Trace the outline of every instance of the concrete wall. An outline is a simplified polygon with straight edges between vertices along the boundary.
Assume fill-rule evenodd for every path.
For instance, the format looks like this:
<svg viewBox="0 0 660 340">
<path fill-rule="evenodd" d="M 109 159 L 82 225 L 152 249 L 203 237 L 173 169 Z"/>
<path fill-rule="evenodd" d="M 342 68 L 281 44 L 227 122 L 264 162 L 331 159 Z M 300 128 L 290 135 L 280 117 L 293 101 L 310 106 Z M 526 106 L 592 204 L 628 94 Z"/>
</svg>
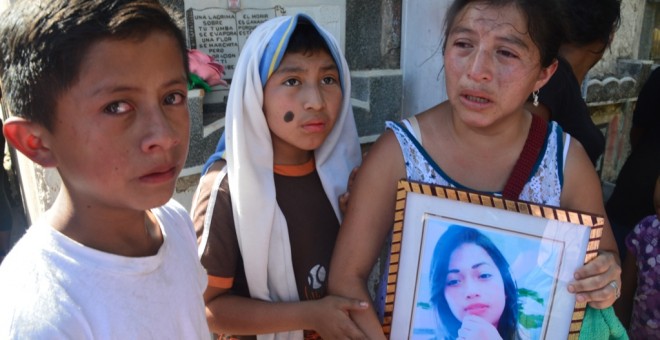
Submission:
<svg viewBox="0 0 660 340">
<path fill-rule="evenodd" d="M 590 73 L 595 76 L 610 74 L 616 69 L 617 60 L 622 59 L 637 59 L 638 55 L 643 21 L 646 4 L 646 0 L 623 0 L 621 7 L 621 24 L 614 36 L 611 46 L 605 53 L 601 61 L 593 67 Z"/>
<path fill-rule="evenodd" d="M 345 55 L 351 71 L 353 108 L 361 141 L 367 144 L 374 141 L 384 129 L 385 120 L 400 119 L 401 115 L 401 98 L 402 88 L 400 64 L 401 38 L 401 0 L 347 0 L 347 7 L 346 48 Z"/>
</svg>

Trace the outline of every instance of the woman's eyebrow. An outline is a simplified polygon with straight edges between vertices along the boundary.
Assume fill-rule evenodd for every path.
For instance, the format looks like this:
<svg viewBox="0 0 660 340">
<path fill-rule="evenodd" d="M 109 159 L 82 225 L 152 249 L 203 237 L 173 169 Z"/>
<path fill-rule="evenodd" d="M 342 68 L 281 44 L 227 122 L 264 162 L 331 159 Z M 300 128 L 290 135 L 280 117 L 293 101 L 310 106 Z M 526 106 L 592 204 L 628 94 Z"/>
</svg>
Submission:
<svg viewBox="0 0 660 340">
<path fill-rule="evenodd" d="M 450 30 L 449 35 L 463 33 L 467 33 L 469 34 L 474 33 L 474 30 L 470 28 L 463 26 L 460 25 L 456 25 L 455 27 Z"/>
<path fill-rule="evenodd" d="M 484 262 L 480 262 L 475 264 L 470 268 L 475 269 L 483 265 L 488 265 L 488 263 Z"/>
<path fill-rule="evenodd" d="M 514 35 L 507 35 L 499 37 L 498 38 L 497 40 L 516 45 L 526 50 L 529 50 L 529 46 L 525 41 Z"/>
<path fill-rule="evenodd" d="M 506 34 L 501 36 L 497 37 L 497 40 L 508 43 L 513 44 L 525 49 L 525 50 L 529 50 L 529 45 L 522 39 L 513 34 Z M 468 34 L 474 34 L 475 32 L 474 30 L 468 27 L 458 25 L 450 30 L 450 35 L 455 34 L 459 34 L 463 33 Z"/>
<path fill-rule="evenodd" d="M 471 269 L 475 269 L 481 266 L 486 265 L 490 265 L 489 263 L 485 262 L 480 262 L 471 266 Z M 460 270 L 458 269 L 449 269 L 447 273 L 449 274 L 454 273 L 460 273 Z"/>
</svg>

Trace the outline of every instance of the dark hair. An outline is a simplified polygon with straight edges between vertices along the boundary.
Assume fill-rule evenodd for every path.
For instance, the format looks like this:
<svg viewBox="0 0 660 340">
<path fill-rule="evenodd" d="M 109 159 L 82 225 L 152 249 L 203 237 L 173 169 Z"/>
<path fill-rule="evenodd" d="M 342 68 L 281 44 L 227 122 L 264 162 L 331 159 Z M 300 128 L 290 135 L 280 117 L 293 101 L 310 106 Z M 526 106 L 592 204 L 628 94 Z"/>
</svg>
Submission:
<svg viewBox="0 0 660 340">
<path fill-rule="evenodd" d="M 314 26 L 313 24 L 301 18 L 295 28 L 288 42 L 286 53 L 298 53 L 309 54 L 320 51 L 323 51 L 331 55 L 330 51 L 325 41 L 325 39 Z"/>
<path fill-rule="evenodd" d="M 325 36 L 319 31 L 315 25 L 306 18 L 301 16 L 298 21 L 294 30 L 289 38 L 285 51 L 285 54 L 292 53 L 300 53 L 307 56 L 312 55 L 317 52 L 324 52 L 331 56 L 339 72 L 339 80 L 343 91 L 345 83 L 341 70 L 342 61 L 339 56 L 335 54 L 331 51 Z"/>
<path fill-rule="evenodd" d="M 459 13 L 467 6 L 474 3 L 497 7 L 503 7 L 509 5 L 513 5 L 521 11 L 527 20 L 527 24 L 529 35 L 540 52 L 540 62 L 543 67 L 548 67 L 556 59 L 563 35 L 564 30 L 563 23 L 556 18 L 561 18 L 559 5 L 553 0 L 455 0 L 446 12 L 443 51 L 444 54 L 449 34 Z"/>
<path fill-rule="evenodd" d="M 455 250 L 464 244 L 474 244 L 484 249 L 492 259 L 499 270 L 503 279 L 506 298 L 505 306 L 497 327 L 499 334 L 505 339 L 515 338 L 517 330 L 518 296 L 517 287 L 510 273 L 509 264 L 499 250 L 490 239 L 475 229 L 456 225 L 451 225 L 438 241 L 434 249 L 430 272 L 431 302 L 437 309 L 445 331 L 449 334 L 449 338 L 455 339 L 461 323 L 452 313 L 445 297 L 445 292 L 449 263 L 451 256 Z"/>
<path fill-rule="evenodd" d="M 168 13 L 157 0 L 51 0 L 47 1 L 18 1 L 10 6 L 3 14 L 4 18 L 0 23 L 0 80 L 2 91 L 11 113 L 42 125 L 52 131 L 57 99 L 78 80 L 81 65 L 91 46 L 104 39 L 143 39 L 154 31 L 166 32 L 176 39 L 180 48 L 186 74 L 188 73 L 188 62 L 186 45 L 181 31 Z"/>
<path fill-rule="evenodd" d="M 604 44 L 603 49 L 607 48 L 611 40 L 611 34 L 615 32 L 618 28 L 620 23 L 620 0 L 563 0 L 566 25 L 566 32 L 565 43 L 569 43 L 582 46 L 597 42 Z"/>
</svg>

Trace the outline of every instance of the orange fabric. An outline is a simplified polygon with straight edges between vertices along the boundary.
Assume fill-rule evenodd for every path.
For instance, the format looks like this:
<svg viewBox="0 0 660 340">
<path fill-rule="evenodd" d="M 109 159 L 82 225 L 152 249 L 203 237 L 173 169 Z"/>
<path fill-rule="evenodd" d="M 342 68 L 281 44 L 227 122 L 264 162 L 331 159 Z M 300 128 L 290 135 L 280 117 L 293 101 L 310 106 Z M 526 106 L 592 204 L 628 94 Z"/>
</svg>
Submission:
<svg viewBox="0 0 660 340">
<path fill-rule="evenodd" d="M 274 173 L 284 176 L 293 177 L 298 177 L 307 175 L 311 173 L 315 170 L 315 159 L 312 157 L 309 161 L 303 164 L 297 165 L 274 165 L 273 169 Z"/>
<path fill-rule="evenodd" d="M 234 278 L 219 277 L 215 276 L 208 275 L 208 286 L 214 287 L 217 288 L 228 289 L 232 288 L 233 284 Z"/>
</svg>

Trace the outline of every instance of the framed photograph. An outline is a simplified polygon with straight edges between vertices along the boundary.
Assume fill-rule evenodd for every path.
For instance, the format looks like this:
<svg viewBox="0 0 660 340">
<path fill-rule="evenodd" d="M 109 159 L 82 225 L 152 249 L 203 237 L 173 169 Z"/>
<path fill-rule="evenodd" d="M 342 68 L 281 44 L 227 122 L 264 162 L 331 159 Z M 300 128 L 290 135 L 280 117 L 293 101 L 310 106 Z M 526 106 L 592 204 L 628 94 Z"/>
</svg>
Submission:
<svg viewBox="0 0 660 340">
<path fill-rule="evenodd" d="M 575 270 L 596 256 L 604 222 L 603 217 L 519 201 L 514 201 L 478 193 L 402 180 L 399 184 L 390 258 L 383 330 L 390 339 L 455 339 L 458 333 L 477 332 L 485 339 L 496 332 L 504 339 L 577 339 L 586 307 L 586 303 L 576 303 L 575 296 L 567 291 L 567 284 L 572 281 Z"/>
</svg>

